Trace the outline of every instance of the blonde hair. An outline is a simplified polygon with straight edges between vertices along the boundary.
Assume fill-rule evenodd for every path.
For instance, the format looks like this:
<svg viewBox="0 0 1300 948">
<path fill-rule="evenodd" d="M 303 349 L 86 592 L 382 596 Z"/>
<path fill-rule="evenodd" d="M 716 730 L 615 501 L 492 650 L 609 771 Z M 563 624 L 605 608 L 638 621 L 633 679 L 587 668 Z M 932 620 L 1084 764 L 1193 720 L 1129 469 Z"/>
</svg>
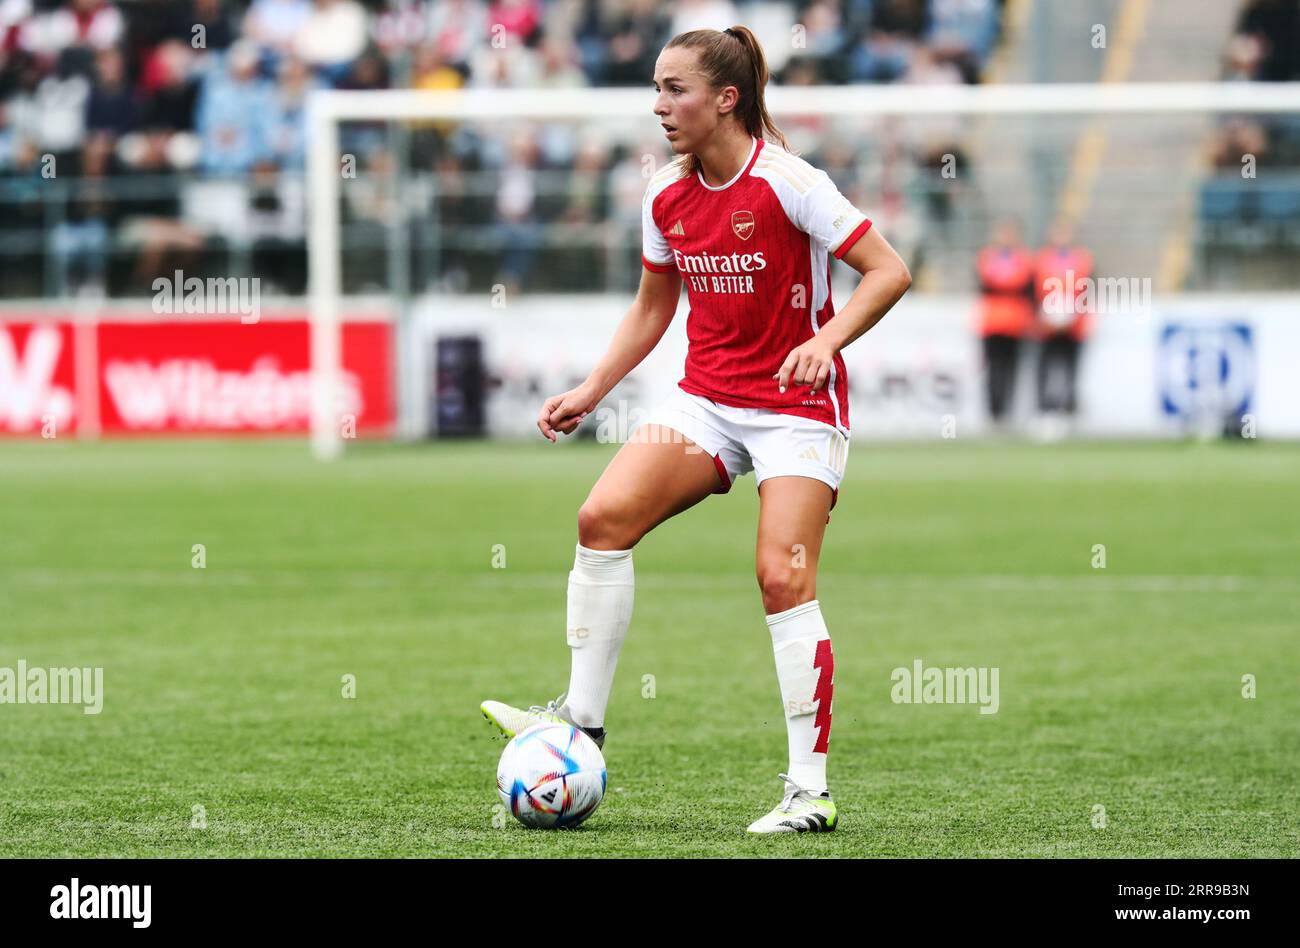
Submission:
<svg viewBox="0 0 1300 948">
<path fill-rule="evenodd" d="M 734 85 L 739 93 L 738 103 L 732 113 L 748 133 L 755 138 L 774 140 L 788 151 L 792 151 L 784 135 L 771 118 L 764 101 L 764 89 L 771 77 L 762 48 L 754 34 L 746 26 L 738 25 L 724 31 L 704 29 L 679 34 L 667 43 L 664 49 L 681 48 L 697 50 L 697 68 L 716 91 Z M 699 157 L 691 153 L 683 168 L 683 178 L 702 170 Z"/>
</svg>

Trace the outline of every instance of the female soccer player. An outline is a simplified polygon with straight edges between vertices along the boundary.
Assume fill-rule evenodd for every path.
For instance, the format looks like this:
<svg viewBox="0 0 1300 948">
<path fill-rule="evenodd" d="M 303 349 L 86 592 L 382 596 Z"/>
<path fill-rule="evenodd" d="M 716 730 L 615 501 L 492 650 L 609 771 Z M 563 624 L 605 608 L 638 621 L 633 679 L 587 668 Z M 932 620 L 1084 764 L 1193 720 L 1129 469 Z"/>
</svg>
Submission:
<svg viewBox="0 0 1300 948">
<path fill-rule="evenodd" d="M 567 633 L 572 662 L 568 691 L 547 705 L 520 709 L 493 700 L 482 703 L 483 714 L 508 737 L 541 721 L 562 720 L 582 728 L 603 747 L 605 709 L 633 605 L 633 547 L 649 530 L 714 493 L 726 493 L 738 476 L 754 470 L 760 498 L 756 566 L 787 724 L 790 763 L 781 804 L 748 827 L 754 833 L 834 830 L 838 817 L 826 780 L 834 659 L 814 586 L 819 552 L 845 467 L 849 438 L 848 390 L 841 350 L 878 322 L 911 285 L 907 267 L 861 212 L 843 198 L 827 175 L 791 153 L 763 103 L 768 71 L 761 47 L 747 27 L 696 30 L 669 41 L 656 61 L 654 111 L 677 158 L 652 177 L 643 202 L 643 270 L 638 293 L 605 354 L 582 385 L 546 400 L 536 423 L 546 438 L 570 434 L 616 384 L 655 348 L 674 316 L 683 281 L 690 301 L 686 370 L 673 397 L 657 407 L 612 459 L 578 512 L 578 544 L 568 586 Z M 843 310 L 835 314 L 829 288 L 831 254 L 863 274 Z"/>
</svg>

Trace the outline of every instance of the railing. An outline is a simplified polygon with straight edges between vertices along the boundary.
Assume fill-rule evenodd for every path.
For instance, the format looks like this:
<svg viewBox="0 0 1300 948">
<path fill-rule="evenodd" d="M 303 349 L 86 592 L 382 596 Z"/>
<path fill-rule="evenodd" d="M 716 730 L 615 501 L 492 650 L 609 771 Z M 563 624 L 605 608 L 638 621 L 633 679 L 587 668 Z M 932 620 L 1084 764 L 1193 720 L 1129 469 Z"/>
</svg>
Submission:
<svg viewBox="0 0 1300 948">
<path fill-rule="evenodd" d="M 249 180 L 175 175 L 101 178 L 0 178 L 0 297 L 62 299 L 86 292 L 114 297 L 149 295 L 153 279 L 183 268 L 187 275 L 260 278 L 267 292 L 301 296 L 306 290 L 306 219 L 302 175 L 281 174 L 270 191 Z M 341 190 L 343 291 L 348 294 L 389 291 L 391 236 L 399 207 L 405 222 L 413 292 L 488 292 L 501 282 L 540 292 L 629 292 L 640 278 L 641 206 L 611 192 L 607 178 L 589 191 L 591 213 L 565 215 L 574 192 L 572 172 L 538 170 L 531 175 L 534 212 L 517 223 L 502 219 L 495 208 L 500 179 L 495 172 L 462 173 L 453 195 L 437 173 L 413 171 L 398 190 L 389 176 L 361 173 Z M 1300 271 L 1289 262 L 1300 247 L 1300 174 L 1261 171 L 1258 178 L 1185 176 L 1165 182 L 1166 194 L 1185 189 L 1194 208 L 1193 243 L 1199 262 L 1189 277 L 1190 289 L 1231 288 L 1239 256 L 1250 256 L 1252 289 L 1286 289 L 1300 284 Z M 979 170 L 952 181 L 919 166 L 908 166 L 892 179 L 900 205 L 877 217 L 883 232 L 913 264 L 942 267 L 942 289 L 965 290 L 972 287 L 974 256 L 987 239 L 992 221 L 1026 200 L 1026 193 L 1010 194 Z M 1155 200 L 1148 184 L 1111 175 L 1085 234 L 1103 267 L 1107 240 L 1141 227 L 1143 203 Z M 857 201 L 873 216 L 881 203 L 877 180 L 859 180 Z M 398 196 L 386 207 L 368 204 L 361 194 Z"/>
</svg>

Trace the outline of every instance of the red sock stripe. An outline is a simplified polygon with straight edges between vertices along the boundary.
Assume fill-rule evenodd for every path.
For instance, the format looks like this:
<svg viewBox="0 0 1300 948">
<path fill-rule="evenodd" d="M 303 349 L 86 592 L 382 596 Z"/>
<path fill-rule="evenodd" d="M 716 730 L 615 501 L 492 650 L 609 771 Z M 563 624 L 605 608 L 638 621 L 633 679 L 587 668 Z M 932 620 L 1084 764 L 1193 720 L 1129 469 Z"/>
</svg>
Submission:
<svg viewBox="0 0 1300 948">
<path fill-rule="evenodd" d="M 818 640 L 813 667 L 821 669 L 814 695 L 814 699 L 818 701 L 818 708 L 814 721 L 814 726 L 819 732 L 813 748 L 814 753 L 827 753 L 831 723 L 831 705 L 833 689 L 833 674 L 834 664 L 830 638 Z"/>
</svg>

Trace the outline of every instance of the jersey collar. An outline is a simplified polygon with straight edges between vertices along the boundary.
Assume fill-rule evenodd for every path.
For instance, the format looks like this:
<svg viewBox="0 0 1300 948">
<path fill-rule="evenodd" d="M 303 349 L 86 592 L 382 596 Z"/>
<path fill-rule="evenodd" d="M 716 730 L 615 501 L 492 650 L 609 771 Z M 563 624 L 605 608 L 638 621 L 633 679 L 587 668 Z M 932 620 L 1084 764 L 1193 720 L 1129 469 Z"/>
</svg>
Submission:
<svg viewBox="0 0 1300 948">
<path fill-rule="evenodd" d="M 697 171 L 697 177 L 702 186 L 708 190 L 716 192 L 724 190 L 731 186 L 748 172 L 753 163 L 762 144 L 762 140 L 751 136 L 752 142 L 750 153 L 741 168 L 734 177 L 722 185 L 710 187 L 704 179 L 701 171 Z"/>
</svg>

